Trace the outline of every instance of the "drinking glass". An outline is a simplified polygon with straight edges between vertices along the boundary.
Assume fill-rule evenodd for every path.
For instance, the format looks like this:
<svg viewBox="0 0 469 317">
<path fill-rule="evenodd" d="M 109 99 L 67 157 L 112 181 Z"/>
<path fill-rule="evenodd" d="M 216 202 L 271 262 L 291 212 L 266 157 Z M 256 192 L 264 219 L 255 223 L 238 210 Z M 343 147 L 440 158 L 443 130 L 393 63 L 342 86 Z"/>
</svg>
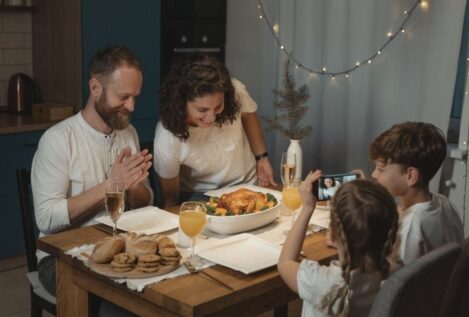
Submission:
<svg viewBox="0 0 469 317">
<path fill-rule="evenodd" d="M 295 219 L 295 210 L 299 208 L 302 203 L 299 188 L 301 181 L 300 179 L 294 179 L 289 183 L 284 186 L 282 192 L 282 200 L 286 207 L 290 210 L 291 214 L 291 218 L 290 229 L 283 232 L 285 235 L 289 232 L 293 226 Z"/>
<path fill-rule="evenodd" d="M 114 237 L 117 233 L 117 223 L 120 217 L 124 210 L 125 206 L 125 198 L 124 181 L 108 179 L 106 182 L 105 204 L 107 212 L 114 223 L 113 232 Z"/>
<path fill-rule="evenodd" d="M 292 182 L 295 177 L 296 171 L 296 154 L 294 153 L 283 152 L 281 156 L 280 171 L 281 178 L 283 185 L 287 185 Z"/>
<path fill-rule="evenodd" d="M 206 222 L 206 208 L 204 203 L 199 201 L 190 201 L 182 203 L 180 208 L 179 217 L 179 222 L 180 228 L 187 236 L 191 238 L 191 254 L 187 261 L 188 261 L 191 266 L 196 267 L 199 265 L 200 261 L 197 260 L 194 253 L 194 249 L 196 236 L 202 232 L 205 226 Z"/>
</svg>

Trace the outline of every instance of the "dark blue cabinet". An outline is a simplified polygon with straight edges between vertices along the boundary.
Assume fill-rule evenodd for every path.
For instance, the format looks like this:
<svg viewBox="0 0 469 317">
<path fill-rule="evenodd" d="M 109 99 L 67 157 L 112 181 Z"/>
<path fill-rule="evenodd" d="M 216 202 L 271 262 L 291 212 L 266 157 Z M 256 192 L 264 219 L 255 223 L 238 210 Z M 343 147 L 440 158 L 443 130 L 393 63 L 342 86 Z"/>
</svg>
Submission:
<svg viewBox="0 0 469 317">
<path fill-rule="evenodd" d="M 0 194 L 0 241 L 4 241 L 0 250 L 0 258 L 17 255 L 24 253 L 23 231 L 22 230 L 20 209 L 15 170 L 19 168 L 31 169 L 32 159 L 37 148 L 37 144 L 43 132 L 35 132 L 0 135 L 0 148 L 4 149 L 0 158 Z"/>
</svg>

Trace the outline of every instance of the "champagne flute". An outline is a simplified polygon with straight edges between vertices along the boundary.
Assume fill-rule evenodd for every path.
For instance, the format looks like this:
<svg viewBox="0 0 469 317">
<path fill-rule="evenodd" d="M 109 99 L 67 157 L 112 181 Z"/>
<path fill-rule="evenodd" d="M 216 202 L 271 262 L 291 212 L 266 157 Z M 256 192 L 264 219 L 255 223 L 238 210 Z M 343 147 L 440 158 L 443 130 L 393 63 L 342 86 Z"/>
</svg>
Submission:
<svg viewBox="0 0 469 317">
<path fill-rule="evenodd" d="M 282 183 L 285 185 L 287 185 L 292 182 L 295 177 L 296 171 L 296 154 L 294 153 L 283 152 L 281 156 L 280 171 Z"/>
<path fill-rule="evenodd" d="M 282 192 L 282 200 L 286 207 L 290 210 L 291 214 L 291 218 L 290 229 L 283 232 L 285 235 L 289 232 L 293 226 L 295 219 L 295 210 L 299 208 L 302 204 L 299 188 L 301 181 L 300 179 L 293 179 L 291 182 L 284 185 Z"/>
<path fill-rule="evenodd" d="M 191 266 L 196 268 L 200 263 L 196 258 L 194 253 L 194 249 L 196 236 L 202 232 L 205 226 L 206 222 L 206 208 L 204 203 L 199 201 L 190 201 L 182 203 L 180 208 L 179 217 L 179 224 L 181 229 L 187 236 L 191 238 L 191 254 L 187 261 Z"/>
<path fill-rule="evenodd" d="M 120 217 L 124 210 L 125 206 L 125 197 L 124 182 L 119 180 L 108 179 L 106 182 L 106 186 L 105 203 L 106 209 L 110 216 L 114 224 L 113 231 L 113 236 L 117 235 L 117 223 Z"/>
</svg>

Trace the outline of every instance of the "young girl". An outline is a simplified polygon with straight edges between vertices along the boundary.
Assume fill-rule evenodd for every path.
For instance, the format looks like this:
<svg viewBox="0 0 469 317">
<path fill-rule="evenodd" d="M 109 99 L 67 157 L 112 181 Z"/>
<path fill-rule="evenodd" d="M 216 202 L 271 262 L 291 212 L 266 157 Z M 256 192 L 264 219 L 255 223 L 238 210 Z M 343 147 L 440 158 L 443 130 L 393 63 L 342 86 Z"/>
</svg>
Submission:
<svg viewBox="0 0 469 317">
<path fill-rule="evenodd" d="M 278 269 L 285 283 L 303 299 L 303 305 L 302 316 L 367 316 L 374 297 L 380 287 L 381 281 L 387 278 L 391 270 L 391 264 L 388 259 L 392 252 L 396 237 L 398 222 L 398 216 L 395 203 L 392 197 L 384 187 L 374 182 L 365 180 L 357 180 L 341 185 L 331 202 L 331 222 L 332 238 L 337 246 L 339 260 L 331 262 L 329 266 L 321 265 L 315 261 L 305 259 L 300 262 L 299 257 L 309 220 L 315 208 L 316 200 L 311 191 L 312 184 L 321 174 L 320 170 L 309 174 L 300 187 L 300 191 L 303 204 L 302 210 L 287 238 L 279 258 Z"/>
<path fill-rule="evenodd" d="M 154 166 L 160 180 L 164 208 L 173 206 L 183 201 L 202 198 L 204 192 L 222 187 L 246 183 L 254 183 L 257 179 L 260 185 L 275 184 L 272 170 L 264 142 L 262 130 L 256 112 L 257 106 L 241 82 L 231 77 L 226 67 L 214 58 L 207 55 L 194 55 L 182 61 L 180 65 L 172 71 L 161 87 L 161 119 L 156 128 L 154 143 Z"/>
</svg>

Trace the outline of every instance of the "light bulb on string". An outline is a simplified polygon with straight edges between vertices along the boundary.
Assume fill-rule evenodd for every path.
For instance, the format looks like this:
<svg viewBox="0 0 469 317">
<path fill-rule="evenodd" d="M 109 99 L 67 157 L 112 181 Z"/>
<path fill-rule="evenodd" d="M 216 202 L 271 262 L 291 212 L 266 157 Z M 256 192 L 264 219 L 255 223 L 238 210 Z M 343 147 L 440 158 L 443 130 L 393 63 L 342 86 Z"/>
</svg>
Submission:
<svg viewBox="0 0 469 317">
<path fill-rule="evenodd" d="M 346 78 L 349 78 L 349 74 L 347 72 L 345 75 Z"/>
<path fill-rule="evenodd" d="M 264 17 L 261 15 L 259 15 L 259 19 L 262 19 Z"/>
<path fill-rule="evenodd" d="M 273 30 L 277 35 L 279 31 L 279 26 L 277 22 L 273 27 Z"/>
<path fill-rule="evenodd" d="M 324 67 L 323 66 L 322 71 L 305 66 L 292 55 L 292 51 L 289 51 L 283 44 L 278 34 L 279 32 L 279 23 L 270 23 L 269 17 L 265 10 L 263 0 L 257 0 L 258 6 L 260 12 L 259 19 L 264 19 L 278 47 L 293 59 L 295 65 L 295 69 L 301 68 L 302 69 L 309 73 L 310 78 L 311 78 L 317 75 L 331 75 L 335 78 L 337 74 L 345 74 L 354 71 L 366 61 L 369 65 L 376 56 L 381 54 L 384 48 L 392 41 L 399 37 L 398 34 L 407 32 L 404 28 L 409 18 L 411 18 L 413 12 L 416 8 L 420 7 L 426 10 L 429 6 L 428 0 L 414 0 L 410 9 L 401 11 L 406 17 L 401 22 L 398 28 L 393 28 L 386 34 L 388 39 L 384 42 L 379 50 L 355 63 L 356 66 L 343 70 L 338 70 L 333 74 Z M 346 79 L 351 75 L 347 75 Z"/>
<path fill-rule="evenodd" d="M 332 75 L 331 79 L 334 80 L 336 79 L 335 75 Z"/>
</svg>

